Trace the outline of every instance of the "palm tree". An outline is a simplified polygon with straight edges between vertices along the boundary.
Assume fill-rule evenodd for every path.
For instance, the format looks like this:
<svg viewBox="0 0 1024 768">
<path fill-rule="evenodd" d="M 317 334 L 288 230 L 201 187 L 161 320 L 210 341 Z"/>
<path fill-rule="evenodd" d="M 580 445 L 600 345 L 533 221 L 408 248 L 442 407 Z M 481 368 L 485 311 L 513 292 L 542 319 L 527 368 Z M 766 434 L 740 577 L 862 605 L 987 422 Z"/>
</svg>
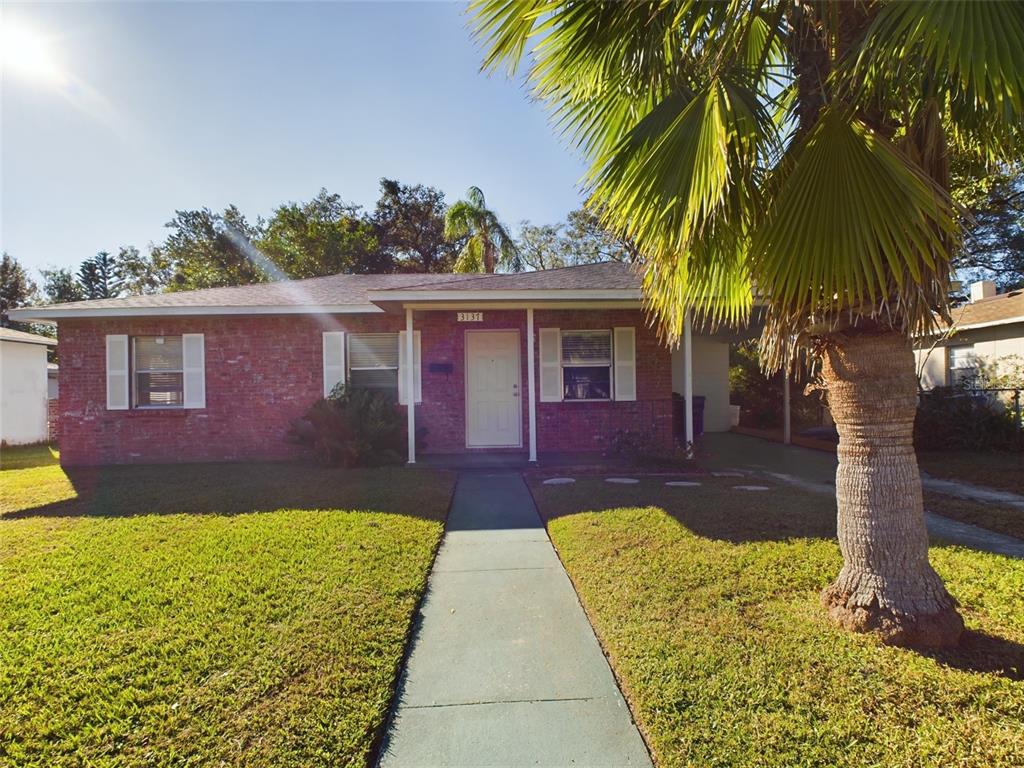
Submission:
<svg viewBox="0 0 1024 768">
<path fill-rule="evenodd" d="M 476 34 L 485 51 L 485 68 L 526 69 L 537 96 L 588 160 L 591 199 L 607 227 L 629 237 L 638 247 L 647 302 L 666 340 L 678 340 L 689 312 L 711 325 L 746 321 L 757 294 L 766 304 L 766 323 L 761 343 L 766 368 L 777 371 L 799 353 L 816 359 L 840 436 L 837 480 L 838 534 L 845 565 L 822 599 L 832 619 L 848 629 L 875 633 L 891 644 L 955 645 L 964 627 L 953 599 L 929 563 L 920 480 L 911 438 L 917 395 L 910 337 L 933 327 L 947 309 L 952 253 L 960 237 L 961 215 L 950 196 L 950 160 L 987 167 L 1021 158 L 1024 132 L 1024 4 L 962 0 L 927 2 L 864 0 L 695 0 L 607 3 L 566 0 L 475 0 L 471 10 Z"/>
<path fill-rule="evenodd" d="M 522 263 L 514 240 L 494 212 L 487 208 L 483 192 L 474 186 L 468 189 L 464 200 L 458 201 L 447 210 L 445 222 L 445 237 L 450 240 L 466 238 L 465 243 L 457 258 L 454 271 L 466 273 L 479 272 L 494 273 L 497 266 L 516 272 L 522 271 Z"/>
</svg>

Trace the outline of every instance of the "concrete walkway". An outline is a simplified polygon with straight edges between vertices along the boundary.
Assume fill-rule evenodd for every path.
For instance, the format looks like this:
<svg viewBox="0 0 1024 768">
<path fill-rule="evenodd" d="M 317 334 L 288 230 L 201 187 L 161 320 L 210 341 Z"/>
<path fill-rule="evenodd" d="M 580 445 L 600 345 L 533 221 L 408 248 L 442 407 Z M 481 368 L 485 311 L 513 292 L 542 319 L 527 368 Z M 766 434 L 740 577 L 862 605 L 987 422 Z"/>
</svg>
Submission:
<svg viewBox="0 0 1024 768">
<path fill-rule="evenodd" d="M 514 473 L 465 473 L 459 478 L 443 544 L 429 579 L 427 592 L 416 627 L 412 650 L 400 682 L 395 714 L 381 751 L 381 767 L 448 766 L 651 766 L 650 758 L 567 575 L 557 557 L 522 478 Z"/>
<path fill-rule="evenodd" d="M 702 438 L 707 455 L 705 462 L 712 470 L 738 469 L 771 477 L 778 481 L 812 492 L 835 495 L 836 455 L 796 446 L 786 446 L 753 437 L 729 433 L 707 434 Z M 937 538 L 971 548 L 1024 559 L 1024 541 L 977 526 L 961 522 L 926 511 L 925 516 L 929 533 Z M 923 475 L 922 482 L 926 489 L 970 499 L 983 503 L 1013 504 L 1024 499 L 1017 495 L 960 483 L 939 480 Z"/>
</svg>

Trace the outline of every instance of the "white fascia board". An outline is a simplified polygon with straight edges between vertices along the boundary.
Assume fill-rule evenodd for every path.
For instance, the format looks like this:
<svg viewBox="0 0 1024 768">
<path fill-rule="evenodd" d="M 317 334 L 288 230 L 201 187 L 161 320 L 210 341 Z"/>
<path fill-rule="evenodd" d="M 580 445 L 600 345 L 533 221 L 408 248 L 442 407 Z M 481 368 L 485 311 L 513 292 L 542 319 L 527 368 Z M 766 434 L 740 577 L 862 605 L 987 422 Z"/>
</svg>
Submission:
<svg viewBox="0 0 1024 768">
<path fill-rule="evenodd" d="M 643 309 L 643 303 L 638 300 L 624 300 L 582 301 L 554 301 L 542 302 L 486 301 L 410 302 L 380 303 L 384 306 L 421 311 L 464 310 L 518 310 L 535 309 L 540 310 L 573 309 L 577 310 L 596 309 L 606 310 L 611 309 Z"/>
<path fill-rule="evenodd" d="M 266 315 L 297 314 L 322 315 L 329 314 L 382 313 L 382 309 L 372 304 L 350 304 L 346 305 L 218 306 L 185 306 L 77 308 L 44 307 L 38 308 L 26 307 L 9 311 L 10 318 L 18 321 L 41 322 L 64 319 L 110 317 L 208 316 L 223 315 Z"/>
<path fill-rule="evenodd" d="M 960 332 L 1016 324 L 1024 324 L 1024 317 L 1015 317 L 1000 320 L 962 325 L 953 324 L 953 336 Z M 949 327 L 944 327 L 934 331 L 925 333 L 915 334 L 915 336 L 923 338 L 931 338 L 937 336 L 941 336 L 949 333 Z"/>
<path fill-rule="evenodd" d="M 25 344 L 37 346 L 56 346 L 58 342 L 56 339 L 50 339 L 46 341 L 37 341 L 33 340 L 16 338 L 0 337 L 0 342 L 4 343 L 19 344 Z"/>
<path fill-rule="evenodd" d="M 594 289 L 578 290 L 552 289 L 536 290 L 523 289 L 519 290 L 484 290 L 480 291 L 460 290 L 420 290 L 416 291 L 400 290 L 369 291 L 368 298 L 374 302 L 387 302 L 392 301 L 417 302 L 515 301 L 524 302 L 547 301 L 565 301 L 640 300 L 642 296 L 640 289 Z"/>
</svg>

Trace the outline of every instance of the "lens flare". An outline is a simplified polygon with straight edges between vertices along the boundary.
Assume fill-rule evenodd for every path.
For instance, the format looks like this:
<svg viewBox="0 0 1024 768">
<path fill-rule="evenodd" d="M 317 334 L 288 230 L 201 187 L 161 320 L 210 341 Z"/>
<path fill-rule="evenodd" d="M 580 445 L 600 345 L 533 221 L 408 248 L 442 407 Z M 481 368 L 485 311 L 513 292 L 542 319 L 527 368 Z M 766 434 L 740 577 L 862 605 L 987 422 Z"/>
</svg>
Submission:
<svg viewBox="0 0 1024 768">
<path fill-rule="evenodd" d="M 13 77 L 54 85 L 61 85 L 66 81 L 66 77 L 49 38 L 37 31 L 19 22 L 0 20 L 0 64 L 4 78 Z"/>
</svg>

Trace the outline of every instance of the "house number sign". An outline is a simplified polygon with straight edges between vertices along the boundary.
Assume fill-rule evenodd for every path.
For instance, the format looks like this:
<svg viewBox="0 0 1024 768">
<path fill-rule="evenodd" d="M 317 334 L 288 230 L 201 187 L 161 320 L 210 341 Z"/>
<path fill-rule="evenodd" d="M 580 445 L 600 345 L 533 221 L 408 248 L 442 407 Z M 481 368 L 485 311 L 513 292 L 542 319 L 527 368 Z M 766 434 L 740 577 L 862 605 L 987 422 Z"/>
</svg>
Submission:
<svg viewBox="0 0 1024 768">
<path fill-rule="evenodd" d="M 457 322 L 483 322 L 483 312 L 457 312 Z"/>
</svg>

